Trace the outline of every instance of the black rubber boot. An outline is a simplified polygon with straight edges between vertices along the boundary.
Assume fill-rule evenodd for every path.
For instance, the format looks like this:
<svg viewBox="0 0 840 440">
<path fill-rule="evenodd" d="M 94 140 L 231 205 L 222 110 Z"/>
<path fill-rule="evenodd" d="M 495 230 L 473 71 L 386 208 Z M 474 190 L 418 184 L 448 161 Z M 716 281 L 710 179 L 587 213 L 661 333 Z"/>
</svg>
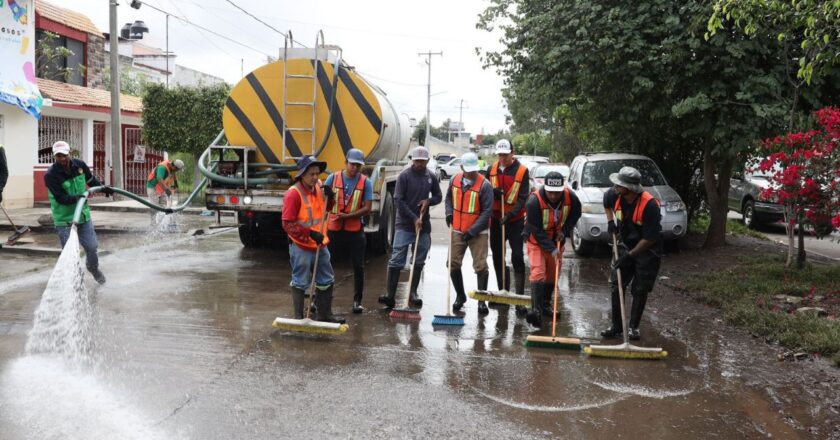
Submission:
<svg viewBox="0 0 840 440">
<path fill-rule="evenodd" d="M 623 337 L 621 310 L 619 292 L 617 285 L 611 285 L 611 295 L 612 317 L 612 326 L 609 328 L 601 332 L 601 336 L 608 338 L 619 338 Z"/>
<path fill-rule="evenodd" d="M 106 283 L 106 279 L 103 273 L 97 268 L 95 269 L 89 269 L 89 271 L 92 275 L 96 282 L 101 285 Z"/>
<path fill-rule="evenodd" d="M 395 304 L 395 297 L 401 271 L 401 268 L 390 268 L 389 266 L 386 281 L 386 294 L 382 295 L 378 298 L 378 302 L 387 308 L 390 309 L 394 308 Z"/>
<path fill-rule="evenodd" d="M 456 298 L 452 306 L 453 312 L 459 312 L 462 308 L 466 301 L 466 297 L 464 289 L 462 272 L 460 269 L 455 271 L 450 271 L 450 277 L 452 281 L 453 286 L 456 292 Z"/>
<path fill-rule="evenodd" d="M 330 285 L 327 289 L 323 290 L 316 289 L 316 295 L 315 299 L 317 304 L 318 312 L 318 321 L 343 324 L 347 321 L 342 317 L 336 316 L 332 314 L 333 289 L 333 285 Z"/>
<path fill-rule="evenodd" d="M 545 283 L 543 292 L 542 313 L 545 316 L 551 316 L 553 312 L 554 291 L 555 285 L 553 284 Z M 560 313 L 558 308 L 558 320 Z"/>
<path fill-rule="evenodd" d="M 477 289 L 486 291 L 488 287 L 489 274 L 489 270 L 485 270 L 476 274 L 477 278 Z M 478 301 L 478 315 L 485 315 L 489 313 L 487 306 L 484 301 Z"/>
<path fill-rule="evenodd" d="M 541 281 L 533 281 L 531 284 L 531 290 L 532 308 L 527 312 L 526 321 L 534 327 L 541 327 L 541 311 L 543 300 L 545 283 Z"/>
<path fill-rule="evenodd" d="M 643 293 L 637 292 L 633 294 L 633 299 L 630 316 L 629 326 L 631 330 L 635 329 L 638 330 L 640 324 L 641 318 L 645 308 L 647 297 L 647 292 Z M 633 332 L 631 331 L 630 335 L 632 336 Z"/>
<path fill-rule="evenodd" d="M 422 308 L 423 304 L 423 300 L 419 298 L 417 291 L 420 281 L 423 268 L 423 265 L 415 265 L 413 275 L 409 292 L 409 302 L 411 306 L 418 308 Z"/>
<path fill-rule="evenodd" d="M 291 287 L 291 293 L 293 302 L 294 318 L 297 319 L 304 319 L 304 299 L 305 291 L 302 289 Z"/>
<path fill-rule="evenodd" d="M 354 270 L 354 294 L 352 312 L 356 314 L 361 314 L 364 310 L 362 306 L 362 302 L 364 286 L 364 273 L 363 269 L 359 270 Z"/>
<path fill-rule="evenodd" d="M 515 274 L 515 293 L 518 295 L 525 295 L 525 272 L 520 272 L 516 271 Z M 524 316 L 527 312 L 527 308 L 523 306 L 515 306 L 515 312 L 518 317 Z"/>
</svg>

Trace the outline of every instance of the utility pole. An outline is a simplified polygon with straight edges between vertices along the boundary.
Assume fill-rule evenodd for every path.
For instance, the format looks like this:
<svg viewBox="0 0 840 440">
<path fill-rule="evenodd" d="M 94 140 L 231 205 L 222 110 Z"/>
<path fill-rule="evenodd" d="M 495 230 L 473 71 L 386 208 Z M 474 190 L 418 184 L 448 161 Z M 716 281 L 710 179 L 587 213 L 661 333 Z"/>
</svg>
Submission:
<svg viewBox="0 0 840 440">
<path fill-rule="evenodd" d="M 459 121 L 458 134 L 458 138 L 460 138 L 463 130 L 463 120 L 462 115 L 463 117 L 464 101 L 463 97 L 460 101 L 459 109 Z"/>
<path fill-rule="evenodd" d="M 117 0 L 110 0 L 110 33 L 109 37 L 110 41 L 110 65 L 111 99 L 111 164 L 113 172 L 113 177 L 112 186 L 123 187 L 122 160 L 121 125 L 120 118 L 120 86 L 119 47 L 117 25 Z"/>
<path fill-rule="evenodd" d="M 169 89 L 169 77 L 170 73 L 169 68 L 169 59 L 170 55 L 169 48 L 169 14 L 166 14 L 166 56 L 166 88 Z"/>
<path fill-rule="evenodd" d="M 425 62 L 428 66 L 427 93 L 427 101 L 426 124 L 426 138 L 424 142 L 424 146 L 428 149 L 428 142 L 430 135 L 430 103 L 431 91 L 430 87 L 431 71 L 431 57 L 434 55 L 438 55 L 442 56 L 444 52 L 432 52 L 431 51 L 424 53 L 418 53 L 419 56 L 426 56 L 427 58 Z"/>
</svg>

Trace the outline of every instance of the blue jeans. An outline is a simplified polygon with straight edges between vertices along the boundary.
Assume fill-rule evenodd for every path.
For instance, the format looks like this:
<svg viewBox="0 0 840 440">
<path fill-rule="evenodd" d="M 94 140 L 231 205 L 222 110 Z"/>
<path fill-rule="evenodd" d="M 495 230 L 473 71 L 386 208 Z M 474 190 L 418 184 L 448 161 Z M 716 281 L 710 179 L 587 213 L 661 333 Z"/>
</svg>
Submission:
<svg viewBox="0 0 840 440">
<path fill-rule="evenodd" d="M 86 266 L 88 270 L 92 272 L 98 269 L 98 256 L 97 252 L 98 244 L 93 222 L 93 220 L 84 223 L 78 224 L 77 231 L 81 247 L 86 251 Z M 57 226 L 56 230 L 60 240 L 61 247 L 63 249 L 70 235 L 71 226 Z"/>
<path fill-rule="evenodd" d="M 406 231 L 397 229 L 395 233 L 392 252 L 388 265 L 389 268 L 403 268 L 405 265 L 409 247 L 414 245 L 416 234 L 414 231 Z M 430 233 L 424 232 L 420 232 L 416 261 L 414 263 L 419 268 L 423 268 L 431 243 Z"/>
<path fill-rule="evenodd" d="M 297 288 L 304 290 L 308 289 L 311 282 L 312 270 L 316 253 L 315 251 L 307 250 L 301 248 L 294 243 L 290 243 L 289 247 L 290 261 L 292 272 L 291 286 Z M 331 264 L 331 257 L 328 247 L 320 248 L 320 255 L 318 259 L 318 265 L 315 277 L 315 285 L 319 290 L 323 290 L 330 286 L 334 283 L 334 273 Z"/>
</svg>

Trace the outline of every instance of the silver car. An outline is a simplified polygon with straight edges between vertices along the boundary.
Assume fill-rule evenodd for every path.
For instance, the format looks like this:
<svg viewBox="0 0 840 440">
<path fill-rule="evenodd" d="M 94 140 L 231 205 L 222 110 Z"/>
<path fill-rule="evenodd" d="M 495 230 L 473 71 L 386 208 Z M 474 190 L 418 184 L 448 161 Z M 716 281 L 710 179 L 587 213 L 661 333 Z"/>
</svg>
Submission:
<svg viewBox="0 0 840 440">
<path fill-rule="evenodd" d="M 687 233 L 687 217 L 686 206 L 674 189 L 670 187 L 656 164 L 647 156 L 621 153 L 590 153 L 577 156 L 572 162 L 570 169 L 569 184 L 580 200 L 582 207 L 582 215 L 573 231 L 572 246 L 576 254 L 585 256 L 591 254 L 598 242 L 605 243 L 609 241 L 606 216 L 603 204 L 604 193 L 613 186 L 609 178 L 610 174 L 618 172 L 623 166 L 630 166 L 639 170 L 642 175 L 642 184 L 645 190 L 650 193 L 660 202 L 662 218 L 661 222 L 663 239 L 667 241 L 676 241 Z"/>
</svg>

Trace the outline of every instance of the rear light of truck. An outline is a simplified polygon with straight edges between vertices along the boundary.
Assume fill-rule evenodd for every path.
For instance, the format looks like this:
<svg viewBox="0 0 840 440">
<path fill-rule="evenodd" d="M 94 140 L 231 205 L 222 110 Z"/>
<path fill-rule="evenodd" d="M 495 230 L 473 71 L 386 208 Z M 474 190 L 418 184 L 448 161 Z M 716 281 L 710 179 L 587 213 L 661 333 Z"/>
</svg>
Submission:
<svg viewBox="0 0 840 440">
<path fill-rule="evenodd" d="M 219 195 L 215 197 L 217 203 L 221 204 L 225 203 L 225 198 L 223 195 Z"/>
<path fill-rule="evenodd" d="M 238 196 L 231 196 L 230 199 L 230 203 L 233 204 L 237 204 L 239 203 L 239 199 Z"/>
</svg>

